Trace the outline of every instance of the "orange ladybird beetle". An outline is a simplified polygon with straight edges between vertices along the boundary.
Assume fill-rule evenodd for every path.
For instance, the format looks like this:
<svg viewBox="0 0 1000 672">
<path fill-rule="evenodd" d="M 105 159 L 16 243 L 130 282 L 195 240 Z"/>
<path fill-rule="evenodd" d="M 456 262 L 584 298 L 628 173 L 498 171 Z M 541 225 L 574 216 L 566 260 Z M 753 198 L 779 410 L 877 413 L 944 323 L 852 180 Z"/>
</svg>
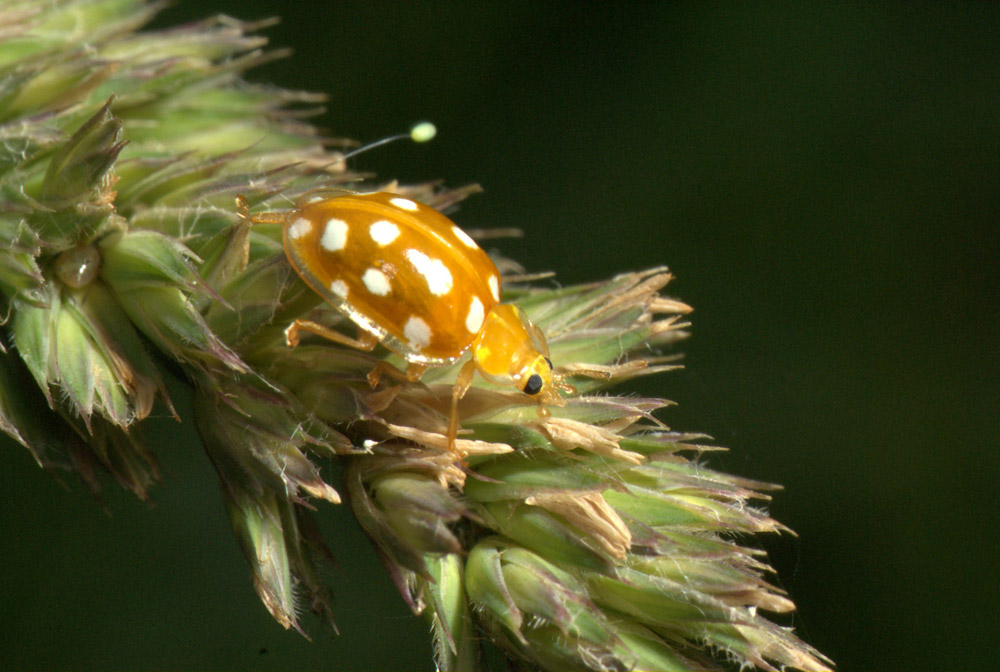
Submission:
<svg viewBox="0 0 1000 672">
<path fill-rule="evenodd" d="M 406 380 L 417 381 L 428 367 L 452 364 L 469 352 L 471 358 L 460 368 L 453 390 L 447 439 L 453 453 L 458 427 L 457 403 L 469 389 L 476 371 L 491 383 L 514 387 L 537 400 L 540 414 L 545 414 L 544 404 L 563 405 L 559 390 L 573 391 L 553 370 L 544 335 L 516 305 L 500 303 L 500 275 L 494 263 L 469 235 L 435 209 L 400 195 L 382 192 L 362 194 L 345 194 L 306 203 L 286 213 L 265 213 L 252 220 L 282 223 L 284 248 L 290 263 L 306 284 L 360 328 L 356 339 L 308 320 L 297 319 L 285 330 L 286 342 L 291 348 L 298 344 L 300 331 L 307 331 L 355 348 L 371 351 L 379 341 L 407 361 Z M 368 376 L 373 387 L 383 373 L 403 377 L 393 366 L 381 362 Z"/>
</svg>

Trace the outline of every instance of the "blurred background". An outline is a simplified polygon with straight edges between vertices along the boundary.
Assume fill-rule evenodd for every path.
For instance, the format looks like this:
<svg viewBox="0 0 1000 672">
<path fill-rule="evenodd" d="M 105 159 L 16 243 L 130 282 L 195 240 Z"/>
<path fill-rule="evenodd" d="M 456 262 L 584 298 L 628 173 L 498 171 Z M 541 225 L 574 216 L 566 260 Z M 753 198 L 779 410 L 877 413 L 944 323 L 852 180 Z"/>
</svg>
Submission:
<svg viewBox="0 0 1000 672">
<path fill-rule="evenodd" d="M 553 270 L 564 284 L 665 264 L 677 275 L 669 292 L 694 306 L 692 338 L 684 344 L 686 369 L 627 387 L 678 402 L 660 416 L 675 429 L 707 432 L 731 451 L 708 457 L 713 468 L 784 485 L 769 509 L 799 534 L 762 540 L 799 610 L 792 623 L 800 635 L 848 670 L 988 669 L 996 664 L 1000 433 L 1000 3 L 469 3 L 217 1 L 174 3 L 155 23 L 160 27 L 221 12 L 249 20 L 281 15 L 283 23 L 266 31 L 273 47 L 292 47 L 293 56 L 251 72 L 251 79 L 330 94 L 329 110 L 315 121 L 334 135 L 372 141 L 430 118 L 441 132 L 431 145 L 397 144 L 360 156 L 354 164 L 389 178 L 483 184 L 484 189 L 453 216 L 464 227 L 521 227 L 526 237 L 495 245 L 533 270 Z M 322 519 L 340 566 L 332 574 L 340 639 L 329 638 L 313 618 L 304 619 L 315 641 L 282 631 L 259 603 L 221 506 L 214 473 L 188 428 L 160 418 L 158 451 L 166 472 L 151 508 L 107 482 L 105 514 L 75 480 L 59 485 L 11 441 L 0 444 L 0 669 L 433 669 L 426 625 L 409 614 L 345 507 L 322 506 Z"/>
</svg>

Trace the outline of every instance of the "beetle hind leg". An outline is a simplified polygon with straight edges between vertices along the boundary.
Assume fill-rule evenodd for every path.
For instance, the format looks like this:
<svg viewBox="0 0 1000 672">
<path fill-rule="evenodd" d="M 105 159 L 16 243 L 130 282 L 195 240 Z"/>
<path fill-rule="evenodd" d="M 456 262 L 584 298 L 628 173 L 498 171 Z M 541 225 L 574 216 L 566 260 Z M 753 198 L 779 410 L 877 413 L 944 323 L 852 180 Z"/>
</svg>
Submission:
<svg viewBox="0 0 1000 672">
<path fill-rule="evenodd" d="M 236 199 L 237 214 L 240 220 L 249 224 L 285 224 L 285 217 L 284 213 L 278 212 L 267 212 L 251 214 L 249 202 L 243 194 L 237 194 Z"/>
<path fill-rule="evenodd" d="M 376 335 L 360 330 L 357 338 L 353 338 L 310 320 L 295 319 L 285 330 L 285 339 L 287 347 L 296 347 L 300 341 L 300 332 L 305 331 L 322 337 L 333 342 L 367 352 L 373 350 L 380 340 Z"/>
</svg>

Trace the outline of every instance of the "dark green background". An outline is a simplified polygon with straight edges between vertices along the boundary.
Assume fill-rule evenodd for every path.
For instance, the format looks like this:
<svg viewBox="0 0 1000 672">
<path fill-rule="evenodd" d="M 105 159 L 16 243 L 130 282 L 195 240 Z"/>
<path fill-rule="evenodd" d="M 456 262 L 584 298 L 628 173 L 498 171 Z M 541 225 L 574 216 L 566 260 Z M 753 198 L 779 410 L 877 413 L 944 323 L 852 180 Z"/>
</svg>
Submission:
<svg viewBox="0 0 1000 672">
<path fill-rule="evenodd" d="M 274 46 L 292 46 L 295 56 L 254 72 L 253 79 L 330 93 L 329 112 L 317 121 L 336 135 L 370 140 L 405 129 L 415 119 L 434 119 L 441 134 L 429 147 L 400 144 L 357 158 L 356 166 L 409 180 L 443 177 L 451 186 L 477 181 L 486 188 L 455 216 L 464 227 L 524 227 L 525 239 L 501 246 L 533 270 L 553 269 L 565 284 L 666 263 L 678 276 L 670 291 L 695 306 L 693 336 L 685 345 L 687 369 L 632 387 L 680 402 L 661 416 L 677 429 L 708 431 L 732 451 L 709 459 L 714 467 L 786 486 L 770 506 L 773 514 L 800 534 L 766 541 L 785 587 L 800 607 L 793 624 L 801 635 L 848 670 L 988 669 L 995 665 L 998 632 L 998 338 L 1000 330 L 1000 4 L 896 3 L 697 4 L 249 2 L 181 2 L 161 17 L 160 25 L 217 10 L 245 18 L 283 15 L 283 24 L 267 31 Z M 315 643 L 281 630 L 258 603 L 219 502 L 214 473 L 192 439 L 163 418 L 158 449 L 167 469 L 152 509 L 108 485 L 108 518 L 72 478 L 64 490 L 14 445 L 0 450 L 0 668 L 432 669 L 424 622 L 409 616 L 344 507 L 320 509 L 341 568 L 332 575 L 342 638 L 331 640 L 307 617 Z"/>
</svg>

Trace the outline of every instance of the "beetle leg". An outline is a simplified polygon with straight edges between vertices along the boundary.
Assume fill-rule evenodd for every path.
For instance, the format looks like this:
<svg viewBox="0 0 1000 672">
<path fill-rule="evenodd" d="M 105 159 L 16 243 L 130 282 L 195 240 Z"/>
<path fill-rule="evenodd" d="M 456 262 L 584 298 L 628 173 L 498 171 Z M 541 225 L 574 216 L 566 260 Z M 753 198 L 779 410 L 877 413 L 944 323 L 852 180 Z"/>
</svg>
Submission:
<svg viewBox="0 0 1000 672">
<path fill-rule="evenodd" d="M 300 331 L 306 331 L 318 335 L 336 343 L 367 352 L 373 350 L 378 342 L 378 337 L 365 331 L 359 330 L 358 338 L 352 338 L 315 322 L 308 320 L 295 319 L 285 330 L 285 338 L 287 347 L 296 347 L 300 341 Z"/>
<path fill-rule="evenodd" d="M 406 379 L 410 382 L 417 382 L 422 376 L 429 366 L 426 364 L 410 362 L 406 371 Z"/>
<path fill-rule="evenodd" d="M 465 395 L 471 385 L 475 372 L 475 360 L 471 359 L 461 367 L 452 390 L 452 397 L 447 437 L 448 439 L 448 448 L 450 452 L 457 453 L 455 442 L 459 428 L 458 405 L 459 400 Z"/>
<path fill-rule="evenodd" d="M 385 360 L 380 360 L 367 376 L 368 381 L 372 388 L 376 388 L 384 373 L 395 379 L 413 383 L 419 380 L 428 367 L 426 364 L 411 362 L 408 366 L 405 373 L 400 370 Z"/>
<path fill-rule="evenodd" d="M 238 194 L 235 199 L 239 220 L 250 222 L 249 204 L 247 200 L 242 194 Z"/>
<path fill-rule="evenodd" d="M 280 212 L 267 212 L 251 215 L 249 208 L 249 203 L 245 196 L 241 194 L 236 196 L 236 202 L 238 217 L 242 220 L 251 224 L 285 224 L 285 215 Z"/>
</svg>

